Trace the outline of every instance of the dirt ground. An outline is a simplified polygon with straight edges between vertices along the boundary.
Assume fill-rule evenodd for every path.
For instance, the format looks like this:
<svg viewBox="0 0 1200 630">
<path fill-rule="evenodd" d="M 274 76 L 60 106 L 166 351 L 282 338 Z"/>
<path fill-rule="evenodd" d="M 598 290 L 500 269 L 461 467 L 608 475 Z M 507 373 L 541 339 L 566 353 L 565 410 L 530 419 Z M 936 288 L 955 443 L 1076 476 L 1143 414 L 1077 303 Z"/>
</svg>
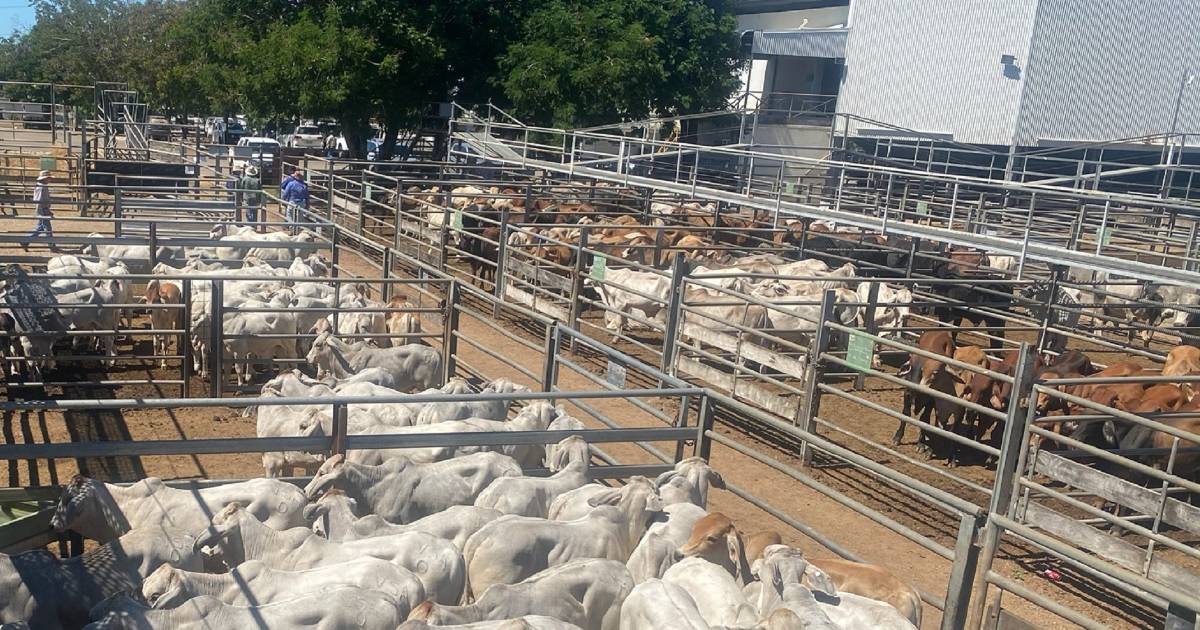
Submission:
<svg viewBox="0 0 1200 630">
<path fill-rule="evenodd" d="M 731 449 L 714 444 L 711 459 L 728 483 L 757 495 L 785 513 L 818 530 L 866 560 L 883 565 L 925 591 L 940 594 L 945 590 L 950 566 L 949 562 L 785 475 Z M 2 420 L 5 443 L 111 440 L 187 439 L 254 436 L 254 419 L 229 408 L 182 408 L 108 413 L 7 414 Z M 256 454 L 185 457 L 110 458 L 29 463 L 8 461 L 0 472 L 0 482 L 5 486 L 59 484 L 77 472 L 106 479 L 128 481 L 151 475 L 169 479 L 200 478 L 241 478 L 261 475 L 261 464 Z M 1097 621 L 1116 627 L 1153 628 L 1161 622 L 1061 566 L 1047 566 L 1039 555 L 1008 543 L 995 567 L 998 572 L 1073 606 L 1088 602 Z M 959 524 L 915 500 L 846 467 L 814 467 L 804 471 L 819 481 L 839 490 L 950 547 Z M 541 340 L 532 329 L 512 320 L 502 320 L 503 334 L 468 316 L 459 322 L 463 335 L 536 374 L 542 370 Z M 713 491 L 710 508 L 727 513 L 746 531 L 772 528 L 784 534 L 785 541 L 818 558 L 833 555 L 788 526 L 729 492 Z M 11 389 L 9 400 L 72 398 L 157 398 L 178 396 L 177 387 L 151 384 L 93 388 Z M 822 403 L 822 415 L 875 441 L 891 435 L 895 422 L 829 395 Z M 790 465 L 800 467 L 796 445 L 776 440 L 756 425 L 724 423 L 717 426 L 718 432 Z M 658 426 L 658 421 L 622 399 L 591 401 L 594 407 L 623 426 Z M 488 377 L 502 376 L 529 381 L 509 366 L 461 342 L 461 362 Z M 1004 605 L 1040 629 L 1075 627 L 1010 595 Z M 123 365 L 108 373 L 113 378 L 178 379 L 178 369 Z M 633 444 L 608 444 L 602 449 L 624 463 L 653 463 L 651 456 Z M 868 398 L 899 409 L 899 390 L 885 383 L 868 381 Z M 944 485 L 934 474 L 879 453 L 878 461 L 927 482 Z M 560 373 L 560 387 L 567 390 L 595 390 L 598 386 L 565 367 Z M 990 485 L 990 470 L 973 463 L 954 472 L 982 484 Z M 363 275 L 377 274 L 345 250 L 340 261 L 347 270 Z M 941 621 L 938 611 L 926 605 L 923 628 L 937 628 Z M 125 353 L 147 344 L 146 338 L 118 342 L 119 351 Z M 603 375 L 604 365 L 576 356 L 589 370 Z M 1040 575 L 1045 568 L 1056 568 L 1064 577 L 1054 582 Z M 591 426 L 601 425 L 579 408 L 573 412 Z M 208 390 L 197 377 L 191 383 L 194 396 Z M 912 434 L 899 451 L 913 455 Z M 95 364 L 88 367 L 91 376 L 105 373 Z M 436 329 L 441 323 L 427 315 L 429 327 Z M 844 438 L 822 431 L 836 441 L 849 445 Z M 70 222 L 62 221 L 55 228 L 70 230 Z M 670 453 L 674 445 L 655 445 Z"/>
</svg>

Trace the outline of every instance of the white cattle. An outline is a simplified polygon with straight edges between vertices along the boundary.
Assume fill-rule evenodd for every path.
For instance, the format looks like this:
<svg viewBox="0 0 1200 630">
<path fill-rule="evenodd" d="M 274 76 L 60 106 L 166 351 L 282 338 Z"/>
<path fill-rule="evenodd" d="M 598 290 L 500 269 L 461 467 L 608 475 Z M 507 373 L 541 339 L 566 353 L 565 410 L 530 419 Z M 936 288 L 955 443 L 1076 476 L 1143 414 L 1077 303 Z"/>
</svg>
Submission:
<svg viewBox="0 0 1200 630">
<path fill-rule="evenodd" d="M 662 577 L 666 570 L 681 560 L 683 556 L 678 550 L 688 541 L 695 523 L 708 514 L 703 509 L 690 503 L 683 502 L 665 506 L 663 513 L 655 518 L 631 555 L 627 565 L 636 583 L 641 583 L 648 579 Z"/>
<path fill-rule="evenodd" d="M 302 435 L 302 427 L 307 425 L 310 418 L 322 412 L 322 407 L 317 405 L 259 405 L 256 411 L 256 436 L 260 438 L 275 437 L 298 437 Z M 261 453 L 265 476 L 269 478 L 279 478 L 296 467 L 302 467 L 310 471 L 325 460 L 324 454 L 295 451 L 274 451 Z M 264 390 L 264 397 L 274 396 L 270 390 Z"/>
<path fill-rule="evenodd" d="M 295 571 L 343 563 L 365 556 L 386 560 L 410 571 L 420 580 L 428 597 L 440 603 L 457 603 L 462 595 L 465 578 L 463 559 L 452 543 L 421 532 L 410 532 L 355 541 L 332 542 L 319 537 L 307 528 L 299 527 L 280 532 L 265 526 L 235 503 L 231 503 L 214 516 L 211 527 L 201 535 L 197 543 L 207 546 L 211 556 L 231 568 L 251 560 L 259 560 L 276 570 Z"/>
<path fill-rule="evenodd" d="M 874 315 L 874 324 L 879 335 L 890 338 L 899 336 L 898 328 L 902 328 L 911 312 L 913 297 L 912 290 L 906 287 L 894 288 L 885 283 L 879 283 L 876 300 L 876 307 Z M 869 303 L 870 293 L 872 282 L 863 282 L 858 285 L 857 292 L 858 301 L 864 304 Z M 863 306 L 860 310 L 859 319 L 863 327 L 867 326 L 867 307 Z"/>
<path fill-rule="evenodd" d="M 621 606 L 635 585 L 621 562 L 599 559 L 584 559 L 550 568 L 514 585 L 497 584 L 490 587 L 472 604 L 460 606 L 443 606 L 429 602 L 417 607 L 408 618 L 428 621 L 438 626 L 513 618 L 532 614 L 548 616 L 573 624 L 584 630 L 619 630 Z"/>
<path fill-rule="evenodd" d="M 63 560 L 44 550 L 36 550 L 13 555 L 0 554 L 0 624 L 28 622 L 29 627 L 40 629 L 78 628 L 87 622 L 89 610 L 107 597 L 137 589 L 145 577 L 167 562 L 191 570 L 201 570 L 203 562 L 195 547 L 195 536 L 163 523 L 129 532 L 83 555 Z"/>
<path fill-rule="evenodd" d="M 51 526 L 58 531 L 72 530 L 83 536 L 104 543 L 135 529 L 168 526 L 191 532 L 206 528 L 212 515 L 231 502 L 241 502 L 248 512 L 272 528 L 283 529 L 306 525 L 302 511 L 308 501 L 302 492 L 293 484 L 265 479 L 258 479 L 191 490 L 169 488 L 159 478 L 147 478 L 128 486 L 123 487 L 76 475 L 63 489 Z"/>
<path fill-rule="evenodd" d="M 629 315 L 643 319 L 652 320 L 660 324 L 665 323 L 666 309 L 668 303 L 671 286 L 671 278 L 662 274 L 623 269 L 607 269 L 604 282 L 595 282 L 591 278 L 585 279 L 585 284 L 595 287 L 605 308 L 605 327 L 613 333 L 613 342 L 617 341 L 627 325 L 633 328 L 643 328 L 647 326 L 638 321 L 628 325 Z"/>
<path fill-rule="evenodd" d="M 346 378 L 368 368 L 378 367 L 393 375 L 399 391 L 413 391 L 437 386 L 441 379 L 441 355 L 435 350 L 419 343 L 390 348 L 378 348 L 362 342 L 350 346 L 327 332 L 318 336 L 306 358 L 307 362 L 318 367 L 318 376 L 328 373 L 339 379 Z"/>
<path fill-rule="evenodd" d="M 641 537 L 651 517 L 663 508 L 651 481 L 642 477 L 632 477 L 624 488 L 591 498 L 593 507 L 604 506 L 575 521 L 559 522 L 527 517 L 505 516 L 486 525 L 468 540 L 464 554 L 468 567 L 470 593 L 480 595 L 494 584 L 514 584 L 548 568 L 581 558 L 603 558 L 625 562 Z"/>
<path fill-rule="evenodd" d="M 336 335 L 349 337 L 363 335 L 368 335 L 365 339 L 382 348 L 392 348 L 391 338 L 385 334 L 388 330 L 386 313 L 374 309 L 382 309 L 386 306 L 365 296 L 365 292 L 357 292 L 342 295 L 340 306 L 341 311 L 337 319 Z M 331 314 L 327 319 L 332 323 L 334 318 Z"/>
<path fill-rule="evenodd" d="M 414 424 L 423 425 L 446 421 L 473 418 L 496 420 L 504 420 L 513 401 L 514 400 L 472 400 L 452 402 L 437 402 L 426 404 L 417 415 Z M 482 389 L 480 393 L 496 393 L 503 394 L 529 391 L 528 387 L 517 384 L 506 378 L 502 377 L 494 380 Z"/>
<path fill-rule="evenodd" d="M 342 587 L 376 590 L 391 596 L 400 606 L 402 616 L 426 599 L 423 585 L 412 573 L 387 561 L 371 557 L 362 557 L 342 564 L 328 565 L 300 571 L 279 571 L 260 561 L 246 562 L 224 574 L 192 572 L 164 564 L 147 577 L 141 588 L 141 595 L 151 607 L 159 609 L 175 608 L 196 597 L 212 597 L 226 604 L 240 606 L 262 605 L 290 600 L 310 593 L 327 591 Z"/>
<path fill-rule="evenodd" d="M 96 613 L 104 613 L 100 620 L 86 626 L 86 630 L 207 630 L 215 628 L 269 628 L 273 630 L 295 630 L 349 628 L 360 630 L 394 630 L 403 619 L 403 607 L 390 596 L 375 590 L 343 587 L 323 592 L 313 592 L 287 601 L 253 606 L 238 606 L 226 604 L 212 597 L 198 597 L 177 608 L 163 610 L 153 609 L 127 596 L 112 599 L 97 609 Z"/>
<path fill-rule="evenodd" d="M 491 452 L 476 454 L 430 464 L 416 464 L 402 458 L 394 458 L 379 466 L 365 466 L 347 462 L 339 454 L 328 459 L 305 488 L 305 494 L 312 498 L 320 497 L 329 488 L 337 488 L 356 501 L 362 510 L 379 516 L 389 522 L 407 524 L 457 505 L 471 505 L 479 494 L 497 478 L 521 475 L 521 468 L 509 457 Z"/>
<path fill-rule="evenodd" d="M 353 540 L 403 533 L 409 531 L 421 531 L 452 542 L 460 550 L 465 547 L 467 539 L 486 524 L 503 515 L 495 510 L 467 505 L 455 505 L 405 525 L 389 523 L 376 513 L 361 517 L 356 516 L 357 502 L 340 490 L 334 489 L 328 491 L 317 500 L 306 508 L 305 515 L 312 523 L 313 533 L 332 541 Z"/>
<path fill-rule="evenodd" d="M 253 369 L 249 359 L 294 358 L 300 356 L 297 340 L 293 337 L 285 338 L 280 336 L 294 335 L 299 332 L 296 314 L 287 310 L 291 303 L 291 294 L 282 292 L 269 303 L 267 307 L 280 309 L 280 312 L 263 312 L 235 313 L 226 317 L 223 326 L 223 345 L 233 362 L 239 385 L 250 383 L 253 377 Z"/>
<path fill-rule="evenodd" d="M 688 457 L 676 463 L 673 470 L 660 474 L 655 481 L 663 505 L 667 506 L 683 502 L 692 503 L 703 510 L 707 505 L 709 487 L 725 488 L 724 483 L 720 475 L 702 457 Z M 589 500 L 594 496 L 605 492 L 611 489 L 597 483 L 593 483 L 562 494 L 552 502 L 549 511 L 549 518 L 558 521 L 567 521 L 581 518 L 591 511 Z"/>
<path fill-rule="evenodd" d="M 766 311 L 769 324 L 769 334 L 791 344 L 805 346 L 810 335 L 815 332 L 817 322 L 820 318 L 820 303 L 822 299 L 820 293 L 806 296 L 785 295 L 768 298 L 775 305 Z M 854 326 L 860 317 L 860 308 L 855 305 L 858 301 L 856 292 L 848 289 L 835 289 L 834 320 L 845 326 Z M 798 351 L 792 345 L 781 344 L 787 352 Z"/>
<path fill-rule="evenodd" d="M 554 408 L 544 401 L 537 401 L 522 409 L 512 420 L 502 421 L 474 418 L 424 425 L 395 427 L 391 425 L 368 424 L 372 421 L 351 409 L 348 424 L 351 433 L 359 435 L 417 434 L 495 432 L 545 431 L 561 409 Z M 496 444 L 489 445 L 432 446 L 428 447 L 388 447 L 355 449 L 348 454 L 348 461 L 364 464 L 377 464 L 398 456 L 420 463 L 434 462 L 479 452 L 494 451 L 510 456 L 520 465 L 527 468 L 537 466 L 544 458 L 544 447 L 539 444 Z M 328 414 L 315 418 L 304 434 L 310 436 L 328 435 L 331 427 Z"/>
<path fill-rule="evenodd" d="M 93 287 L 68 293 L 57 295 L 57 301 L 60 306 L 57 311 L 70 330 L 79 331 L 103 331 L 111 334 L 101 335 L 98 340 L 106 358 L 106 364 L 110 366 L 115 364 L 115 332 L 119 326 L 119 310 L 109 305 L 119 304 L 120 296 L 126 291 L 122 288 L 126 281 L 115 278 L 96 280 Z M 72 346 L 76 346 L 79 338 L 75 337 Z"/>
<path fill-rule="evenodd" d="M 709 626 L 702 616 L 695 601 L 689 593 L 678 585 L 657 579 L 650 579 L 637 585 L 625 600 L 621 608 L 620 630 L 709 630 Z"/>
<path fill-rule="evenodd" d="M 398 630 L 580 630 L 578 626 L 553 618 L 544 616 L 528 615 L 521 618 L 450 625 L 431 625 L 421 620 L 409 620 L 399 626 Z"/>
<path fill-rule="evenodd" d="M 546 462 L 547 467 L 555 474 L 549 477 L 511 477 L 498 479 L 480 494 L 474 503 L 478 507 L 494 509 L 504 514 L 546 518 L 551 502 L 562 493 L 585 485 L 588 481 L 590 453 L 587 443 L 580 436 L 571 436 L 558 443 L 555 458 Z"/>
<path fill-rule="evenodd" d="M 52 257 L 46 261 L 46 271 L 47 275 L 61 276 L 98 275 L 104 273 L 114 262 L 104 257 L 96 261 L 92 261 L 73 255 L 66 254 Z"/>
<path fill-rule="evenodd" d="M 804 559 L 801 552 L 783 545 L 769 545 L 764 550 L 761 562 L 756 563 L 758 574 L 762 584 L 758 606 L 760 613 L 767 614 L 781 606 L 790 608 L 799 616 L 816 627 L 849 629 L 856 628 L 877 628 L 885 630 L 913 630 L 917 627 L 894 607 L 879 601 L 844 592 L 839 593 L 828 575 Z"/>
<path fill-rule="evenodd" d="M 758 615 L 754 608 L 745 597 L 736 579 L 723 567 L 709 562 L 701 558 L 692 557 L 686 558 L 666 570 L 662 578 L 664 582 L 676 584 L 690 594 L 696 603 L 701 616 L 709 625 L 722 626 L 742 626 L 753 625 L 757 620 Z"/>
<path fill-rule="evenodd" d="M 664 505 L 672 505 L 678 503 L 690 503 L 702 509 L 706 508 L 710 486 L 724 490 L 725 486 L 722 476 L 702 457 L 692 456 L 681 460 L 674 465 L 674 469 L 660 475 L 655 481 Z"/>
</svg>

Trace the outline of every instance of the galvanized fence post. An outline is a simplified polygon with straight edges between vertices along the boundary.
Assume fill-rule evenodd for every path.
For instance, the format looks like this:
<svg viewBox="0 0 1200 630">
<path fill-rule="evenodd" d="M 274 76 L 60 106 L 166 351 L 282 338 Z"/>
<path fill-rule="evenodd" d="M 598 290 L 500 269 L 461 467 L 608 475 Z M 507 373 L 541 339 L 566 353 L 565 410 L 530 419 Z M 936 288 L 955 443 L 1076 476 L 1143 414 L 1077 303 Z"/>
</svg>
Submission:
<svg viewBox="0 0 1200 630">
<path fill-rule="evenodd" d="M 821 355 L 827 351 L 832 337 L 826 324 L 834 319 L 834 309 L 836 305 L 835 290 L 827 290 L 823 293 L 819 318 L 817 323 L 804 384 L 804 410 L 800 417 L 800 430 L 815 435 L 815 418 L 819 412 L 821 393 L 818 386 L 823 372 Z M 802 465 L 807 466 L 811 464 L 812 452 L 808 439 L 803 437 L 801 445 L 801 457 Z"/>
<path fill-rule="evenodd" d="M 670 293 L 662 350 L 662 360 L 660 368 L 663 373 L 675 376 L 675 359 L 677 352 L 678 329 L 682 324 L 682 305 L 687 268 L 683 256 L 677 256 L 672 263 Z"/>
<path fill-rule="evenodd" d="M 187 332 L 190 328 L 191 314 L 192 281 L 185 277 L 182 281 L 181 296 L 182 304 L 181 332 L 171 334 L 176 337 L 177 353 L 182 356 L 181 367 L 181 398 L 190 398 L 190 378 L 193 367 L 192 360 L 192 346 Z"/>
<path fill-rule="evenodd" d="M 706 433 L 712 429 L 716 403 L 708 394 L 702 394 L 697 419 L 697 436 L 693 451 L 693 455 L 701 457 L 707 461 L 711 453 L 711 439 Z"/>
<path fill-rule="evenodd" d="M 580 238 L 574 263 L 574 272 L 568 314 L 568 326 L 575 331 L 579 329 L 578 322 L 582 310 L 581 295 L 583 289 L 585 271 L 583 267 L 585 257 L 590 238 L 590 227 L 585 225 L 580 228 Z M 574 351 L 576 338 L 572 337 L 570 344 L 571 350 Z"/>
<path fill-rule="evenodd" d="M 1019 350 L 1003 431 L 1000 453 L 995 470 L 995 480 L 988 514 L 1009 514 L 1026 450 L 1026 437 L 1027 426 L 1036 414 L 1036 405 L 1021 406 L 1021 401 L 1033 402 L 1035 394 L 1032 387 L 1036 376 L 1033 368 L 1034 354 L 1027 343 L 1022 343 Z M 979 628 L 982 622 L 987 587 L 986 576 L 992 565 L 1002 531 L 989 520 L 983 532 L 980 546 L 982 560 L 974 576 L 972 591 L 980 595 L 972 603 L 969 615 L 966 619 L 966 628 Z"/>
<path fill-rule="evenodd" d="M 1039 334 L 1036 347 L 1039 352 L 1045 352 L 1048 339 L 1050 335 L 1049 329 L 1050 323 L 1054 318 L 1054 308 L 1056 305 L 1056 298 L 1058 291 L 1058 287 L 1064 267 L 1060 265 L 1051 265 L 1051 275 L 1047 293 L 1044 305 L 1044 312 L 1041 318 Z"/>
<path fill-rule="evenodd" d="M 447 249 L 449 240 L 448 232 L 452 218 L 450 206 L 450 197 L 448 192 L 443 200 L 443 219 L 439 236 L 439 256 L 438 267 L 439 271 L 445 271 L 447 263 L 448 255 Z"/>
<path fill-rule="evenodd" d="M 363 236 L 365 228 L 365 206 L 368 202 L 367 187 L 368 187 L 367 176 L 367 171 L 363 170 L 360 174 L 360 188 L 357 206 L 356 231 L 358 235 Z"/>
<path fill-rule="evenodd" d="M 976 573 L 980 549 L 976 541 L 980 528 L 980 518 L 972 514 L 963 514 L 961 518 L 955 548 L 955 554 L 948 585 L 942 621 L 941 630 L 959 630 L 964 628 L 969 605 L 972 599 L 972 586 L 971 577 Z"/>
<path fill-rule="evenodd" d="M 493 280 L 493 291 L 496 301 L 493 306 L 493 318 L 499 319 L 501 309 L 500 304 L 504 299 L 505 275 L 507 271 L 507 245 L 510 233 L 509 224 L 510 208 L 506 205 L 501 211 L 499 240 L 497 244 L 496 268 Z"/>
<path fill-rule="evenodd" d="M 119 186 L 114 189 L 113 209 L 114 227 L 114 236 L 118 238 L 122 238 L 122 223 L 123 213 L 122 190 Z"/>
<path fill-rule="evenodd" d="M 217 398 L 222 397 L 223 379 L 222 369 L 223 341 L 223 280 L 212 280 L 212 289 L 210 293 L 209 349 L 210 397 Z"/>
<path fill-rule="evenodd" d="M 330 268 L 331 277 L 335 278 L 339 277 L 339 240 L 340 230 L 337 224 L 333 224 L 331 230 L 331 270 Z"/>
<path fill-rule="evenodd" d="M 547 325 L 544 343 L 544 359 L 542 375 L 542 392 L 548 392 L 553 391 L 556 384 L 558 372 L 558 365 L 557 356 L 560 344 L 559 322 L 553 320 Z"/>
<path fill-rule="evenodd" d="M 332 423 L 330 456 L 346 453 L 346 445 L 348 418 L 348 406 L 342 403 L 334 403 L 332 406 Z"/>
<path fill-rule="evenodd" d="M 447 381 L 457 373 L 457 350 L 458 344 L 457 333 L 459 326 L 460 313 L 459 309 L 461 292 L 458 280 L 451 280 L 447 289 L 445 311 L 443 318 L 443 382 Z"/>
<path fill-rule="evenodd" d="M 392 274 L 391 269 L 393 265 L 393 252 L 392 248 L 384 247 L 382 251 L 382 259 L 381 263 L 382 271 L 382 279 L 385 281 L 381 283 L 381 299 L 385 304 L 389 302 L 393 293 L 392 289 L 393 283 L 390 282 Z M 390 317 L 390 312 L 385 316 Z"/>
<path fill-rule="evenodd" d="M 148 261 L 151 268 L 157 265 L 157 221 L 148 221 Z"/>
</svg>

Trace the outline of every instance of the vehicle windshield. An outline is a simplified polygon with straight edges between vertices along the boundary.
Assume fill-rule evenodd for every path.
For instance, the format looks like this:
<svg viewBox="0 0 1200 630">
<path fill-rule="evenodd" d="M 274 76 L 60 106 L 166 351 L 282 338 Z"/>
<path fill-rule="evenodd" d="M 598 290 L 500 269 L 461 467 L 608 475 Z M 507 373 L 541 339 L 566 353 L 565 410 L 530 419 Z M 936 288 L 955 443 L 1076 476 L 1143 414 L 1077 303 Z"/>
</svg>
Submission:
<svg viewBox="0 0 1200 630">
<path fill-rule="evenodd" d="M 318 128 L 313 126 L 302 126 L 297 128 L 297 134 L 310 135 L 320 135 L 320 132 Z"/>
</svg>

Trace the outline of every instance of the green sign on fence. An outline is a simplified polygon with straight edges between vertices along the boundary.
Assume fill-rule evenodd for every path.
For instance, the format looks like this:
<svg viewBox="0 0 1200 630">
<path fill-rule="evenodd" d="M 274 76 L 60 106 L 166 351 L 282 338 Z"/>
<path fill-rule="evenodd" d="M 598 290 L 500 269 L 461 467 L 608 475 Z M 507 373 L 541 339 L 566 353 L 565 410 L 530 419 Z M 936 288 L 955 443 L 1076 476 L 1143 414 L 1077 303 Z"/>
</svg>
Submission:
<svg viewBox="0 0 1200 630">
<path fill-rule="evenodd" d="M 857 331 L 850 331 L 846 357 L 846 361 L 854 368 L 861 371 L 869 370 L 872 366 L 874 350 L 874 343 L 872 339 Z"/>
<path fill-rule="evenodd" d="M 453 216 L 452 223 L 452 227 L 454 230 L 461 231 L 463 228 L 463 222 L 462 209 L 456 209 Z"/>
<path fill-rule="evenodd" d="M 1111 244 L 1112 236 L 1113 231 L 1111 227 L 1099 227 L 1097 230 L 1097 238 L 1100 242 L 1102 246 L 1107 246 Z"/>
<path fill-rule="evenodd" d="M 916 205 L 916 211 L 918 215 L 926 216 L 929 215 L 929 209 L 928 202 L 924 201 L 918 201 Z"/>
<path fill-rule="evenodd" d="M 57 169 L 57 158 L 53 157 L 41 157 L 40 160 L 40 170 L 48 170 L 52 171 Z"/>
<path fill-rule="evenodd" d="M 606 271 L 606 260 L 605 256 L 597 254 L 594 257 L 592 265 L 589 272 L 589 276 L 596 281 L 602 281 L 605 279 Z"/>
</svg>

